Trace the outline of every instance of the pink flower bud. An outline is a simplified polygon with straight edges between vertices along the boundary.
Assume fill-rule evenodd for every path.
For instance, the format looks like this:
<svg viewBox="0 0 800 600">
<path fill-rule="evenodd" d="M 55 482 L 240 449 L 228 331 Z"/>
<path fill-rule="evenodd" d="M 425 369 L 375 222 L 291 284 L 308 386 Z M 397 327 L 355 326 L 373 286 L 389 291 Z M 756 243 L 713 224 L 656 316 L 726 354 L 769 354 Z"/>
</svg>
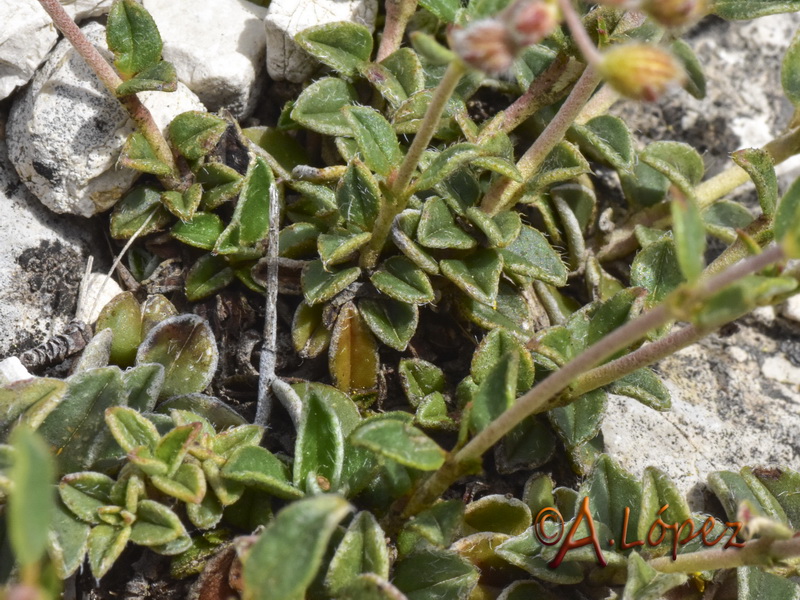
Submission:
<svg viewBox="0 0 800 600">
<path fill-rule="evenodd" d="M 515 43 L 520 49 L 540 42 L 551 34 L 559 24 L 559 14 L 557 9 L 553 4 L 538 0 L 519 0 L 509 6 L 501 15 L 501 20 L 506 24 Z"/>
<path fill-rule="evenodd" d="M 488 19 L 471 23 L 467 28 L 451 31 L 451 49 L 455 52 L 469 65 L 484 72 L 495 75 L 504 73 L 510 68 L 515 57 L 515 50 L 510 39 L 507 28 L 501 23 L 493 19 Z"/>
</svg>

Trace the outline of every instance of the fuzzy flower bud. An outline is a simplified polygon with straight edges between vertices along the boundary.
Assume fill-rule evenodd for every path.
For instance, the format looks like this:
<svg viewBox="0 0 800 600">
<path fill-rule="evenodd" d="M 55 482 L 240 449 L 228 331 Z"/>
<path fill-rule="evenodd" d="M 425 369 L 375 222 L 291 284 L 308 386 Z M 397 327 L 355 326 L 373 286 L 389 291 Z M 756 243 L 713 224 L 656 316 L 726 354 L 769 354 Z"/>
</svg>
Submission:
<svg viewBox="0 0 800 600">
<path fill-rule="evenodd" d="M 650 45 L 633 43 L 614 47 L 604 54 L 600 67 L 602 76 L 619 92 L 627 97 L 638 100 L 653 101 L 660 97 L 671 86 L 682 82 L 685 78 L 685 73 L 682 67 L 674 57 L 663 49 Z"/>
<path fill-rule="evenodd" d="M 553 32 L 559 23 L 557 9 L 553 3 L 542 0 L 517 0 L 495 17 L 474 22 L 463 29 L 456 29 L 451 32 L 451 48 L 469 65 L 490 74 L 498 75 L 508 71 L 519 52 L 525 47 L 539 43 Z"/>
<path fill-rule="evenodd" d="M 698 20 L 707 13 L 707 4 L 705 0 L 644 0 L 641 7 L 648 15 L 661 24 L 668 27 L 678 27 L 692 23 Z"/>
</svg>

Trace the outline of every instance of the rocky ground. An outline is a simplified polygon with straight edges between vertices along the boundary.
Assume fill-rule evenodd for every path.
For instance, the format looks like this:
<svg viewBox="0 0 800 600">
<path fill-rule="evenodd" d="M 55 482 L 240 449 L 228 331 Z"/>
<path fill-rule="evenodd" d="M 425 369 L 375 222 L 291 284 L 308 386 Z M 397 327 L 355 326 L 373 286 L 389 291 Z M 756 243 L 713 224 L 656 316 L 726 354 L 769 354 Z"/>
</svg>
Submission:
<svg viewBox="0 0 800 600">
<path fill-rule="evenodd" d="M 111 252 L 104 217 L 88 218 L 112 205 L 133 179 L 133 173 L 113 165 L 131 126 L 113 100 L 104 96 L 65 42 L 56 46 L 57 36 L 34 0 L 0 0 L 0 23 L 5 23 L 0 39 L 0 120 L 4 125 L 0 151 L 0 357 L 16 354 L 57 331 L 74 316 L 78 286 L 88 256 L 94 256 L 98 265 L 108 264 Z M 800 423 L 800 305 L 793 302 L 778 311 L 766 308 L 658 365 L 673 393 L 673 410 L 658 414 L 634 401 L 616 396 L 610 404 L 603 432 L 608 449 L 618 461 L 638 475 L 647 464 L 665 469 L 699 504 L 704 498 L 698 485 L 710 471 L 750 465 L 800 467 L 800 444 L 795 440 Z M 175 64 L 184 86 L 178 95 L 153 94 L 150 106 L 163 124 L 178 112 L 203 105 L 210 110 L 225 108 L 241 119 L 265 112 L 282 80 L 302 81 L 314 67 L 291 42 L 290 35 L 313 23 L 351 18 L 372 25 L 376 14 L 375 0 L 331 2 L 325 11 L 320 3 L 273 0 L 269 11 L 245 0 L 189 0 L 197 15 L 180 19 L 176 0 L 143 0 L 163 31 L 166 58 Z M 698 102 L 681 93 L 654 105 L 621 104 L 614 110 L 638 131 L 641 140 L 670 139 L 687 140 L 703 152 L 710 174 L 724 167 L 729 152 L 744 147 L 761 145 L 784 129 L 792 113 L 780 90 L 780 57 L 800 22 L 800 16 L 779 15 L 740 25 L 709 19 L 700 24 L 689 38 L 709 76 L 708 98 Z M 103 14 L 111 3 L 104 0 L 78 0 L 66 6 L 79 21 Z M 797 162 L 781 166 L 784 185 L 797 175 Z M 102 26 L 93 20 L 84 26 L 99 44 L 102 40 Z"/>
</svg>

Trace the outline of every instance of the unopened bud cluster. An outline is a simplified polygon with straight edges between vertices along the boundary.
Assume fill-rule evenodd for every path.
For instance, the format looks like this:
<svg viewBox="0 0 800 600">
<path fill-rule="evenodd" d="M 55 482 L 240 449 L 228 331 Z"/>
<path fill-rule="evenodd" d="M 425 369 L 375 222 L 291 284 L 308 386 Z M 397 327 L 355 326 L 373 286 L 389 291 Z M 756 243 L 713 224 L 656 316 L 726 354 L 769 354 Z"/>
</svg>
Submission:
<svg viewBox="0 0 800 600">
<path fill-rule="evenodd" d="M 685 78 L 685 71 L 675 58 L 668 52 L 660 48 L 645 44 L 632 43 L 614 47 L 604 53 L 600 67 L 603 77 L 619 92 L 625 96 L 638 100 L 653 101 L 660 97 L 669 87 L 681 83 Z"/>
<path fill-rule="evenodd" d="M 517 55 L 524 47 L 539 43 L 553 32 L 559 23 L 558 11 L 553 3 L 543 0 L 517 0 L 496 17 L 473 22 L 465 28 L 453 30 L 451 34 L 451 48 L 470 66 L 488 73 L 497 75 L 508 71 Z"/>
</svg>

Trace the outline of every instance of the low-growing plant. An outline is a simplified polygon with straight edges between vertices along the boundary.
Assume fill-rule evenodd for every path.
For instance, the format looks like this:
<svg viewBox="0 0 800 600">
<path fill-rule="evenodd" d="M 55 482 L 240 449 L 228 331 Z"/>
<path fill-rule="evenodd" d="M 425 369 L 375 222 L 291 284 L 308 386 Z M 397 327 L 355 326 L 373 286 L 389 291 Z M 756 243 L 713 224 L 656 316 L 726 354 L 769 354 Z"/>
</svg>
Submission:
<svg viewBox="0 0 800 600">
<path fill-rule="evenodd" d="M 799 474 L 787 468 L 713 472 L 707 483 L 722 505 L 725 517 L 693 512 L 666 473 L 650 466 L 639 481 L 605 454 L 600 430 L 610 393 L 632 397 L 656 411 L 670 409 L 670 393 L 650 365 L 762 305 L 779 303 L 797 291 L 797 271 L 786 262 L 800 256 L 800 182 L 780 197 L 774 165 L 800 150 L 797 127 L 762 148 L 734 152 L 735 166 L 707 180 L 699 152 L 683 142 L 657 141 L 640 148 L 624 120 L 606 113 L 620 96 L 653 101 L 674 85 L 699 98 L 706 90 L 701 65 L 679 33 L 709 12 L 731 20 L 797 10 L 794 2 L 683 1 L 601 2 L 598 6 L 537 0 L 391 0 L 377 49 L 370 28 L 352 23 L 326 24 L 302 31 L 295 41 L 326 70 L 283 108 L 277 126 L 243 129 L 229 116 L 194 112 L 177 115 L 163 136 L 135 94 L 147 90 L 175 90 L 176 71 L 161 59 L 161 39 L 148 11 L 132 0 L 116 0 L 108 19 L 107 38 L 115 66 L 105 62 L 54 0 L 40 0 L 58 26 L 138 124 L 118 162 L 150 177 L 127 193 L 110 216 L 111 235 L 122 240 L 168 229 L 171 238 L 199 251 L 184 281 L 186 301 L 211 297 L 236 280 L 267 299 L 255 425 L 208 392 L 218 364 L 217 342 L 206 319 L 179 311 L 165 296 L 122 293 L 104 308 L 91 341 L 66 380 L 38 377 L 0 387 L 0 484 L 5 504 L 4 522 L 16 561 L 13 587 L 49 597 L 86 562 L 97 580 L 111 570 L 129 543 L 170 557 L 173 578 L 194 576 L 195 597 L 407 599 L 628 598 L 795 598 L 800 521 Z M 290 337 L 299 358 L 327 358 L 329 383 L 288 378 L 276 371 L 276 297 L 294 299 Z M 596 224 L 609 198 L 599 197 L 592 175 L 598 168 L 614 174 L 621 184 L 627 217 L 605 236 Z M 473 342 L 459 366 L 441 363 L 415 345 L 434 331 Z M 527 481 L 514 498 L 508 485 L 474 501 L 459 485 L 465 477 L 485 472 L 495 481 L 520 473 Z M 794 40 L 782 64 L 787 98 L 800 103 L 800 42 Z M 269 424 L 275 398 L 293 426 L 292 448 L 280 447 Z M 750 178 L 755 183 L 761 215 L 724 196 Z M 130 272 L 138 282 L 148 279 L 158 261 L 141 248 L 130 255 Z M 573 489 L 541 469 L 548 464 L 567 466 L 582 479 Z M 727 247 L 709 266 L 704 259 L 708 235 Z M 492 115 L 476 110 L 480 100 L 506 107 Z"/>
</svg>

